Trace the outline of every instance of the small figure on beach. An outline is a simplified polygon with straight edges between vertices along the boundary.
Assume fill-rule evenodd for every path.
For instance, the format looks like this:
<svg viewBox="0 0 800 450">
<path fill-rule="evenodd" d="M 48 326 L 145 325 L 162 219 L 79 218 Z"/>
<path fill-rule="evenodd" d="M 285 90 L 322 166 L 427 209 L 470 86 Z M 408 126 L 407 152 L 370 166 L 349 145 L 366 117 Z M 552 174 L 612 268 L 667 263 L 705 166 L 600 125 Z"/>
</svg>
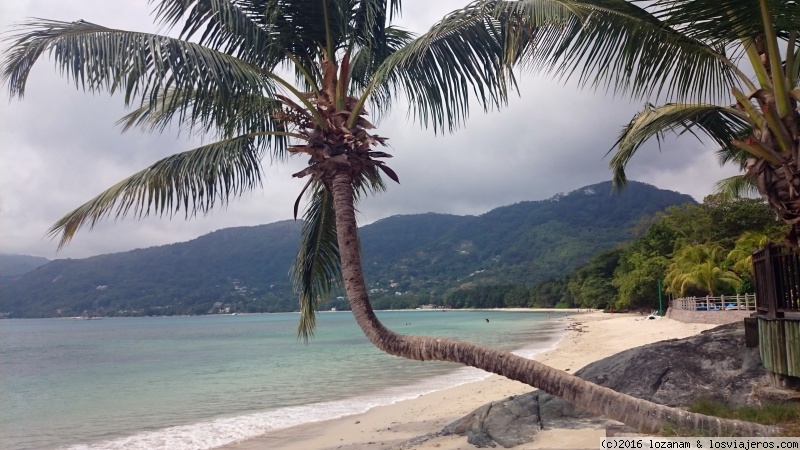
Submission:
<svg viewBox="0 0 800 450">
<path fill-rule="evenodd" d="M 487 318 L 485 318 L 485 320 L 487 323 L 491 321 Z"/>
</svg>

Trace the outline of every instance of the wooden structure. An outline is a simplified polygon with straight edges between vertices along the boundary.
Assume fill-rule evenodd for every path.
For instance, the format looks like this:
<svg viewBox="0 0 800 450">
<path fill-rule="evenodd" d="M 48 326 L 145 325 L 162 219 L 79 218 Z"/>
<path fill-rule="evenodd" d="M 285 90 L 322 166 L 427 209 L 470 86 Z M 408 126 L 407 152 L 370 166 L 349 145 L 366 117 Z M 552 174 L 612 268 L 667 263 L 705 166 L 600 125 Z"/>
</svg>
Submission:
<svg viewBox="0 0 800 450">
<path fill-rule="evenodd" d="M 783 246 L 771 244 L 753 253 L 753 261 L 756 296 L 756 315 L 758 323 L 759 348 L 763 366 L 775 375 L 774 380 L 784 387 L 800 389 L 800 252 Z"/>
</svg>

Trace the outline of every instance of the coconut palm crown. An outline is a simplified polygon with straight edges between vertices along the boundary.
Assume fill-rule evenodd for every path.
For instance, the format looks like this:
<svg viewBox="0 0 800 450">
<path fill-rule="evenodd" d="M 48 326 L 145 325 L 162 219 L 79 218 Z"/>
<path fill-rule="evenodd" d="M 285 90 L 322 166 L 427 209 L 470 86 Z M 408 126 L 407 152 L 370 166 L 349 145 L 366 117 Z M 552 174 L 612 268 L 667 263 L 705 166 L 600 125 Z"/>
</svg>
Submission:
<svg viewBox="0 0 800 450">
<path fill-rule="evenodd" d="M 737 288 L 741 282 L 740 278 L 732 271 L 721 267 L 723 247 L 713 244 L 698 244 L 685 247 L 678 251 L 668 269 L 665 280 L 669 291 L 683 297 L 688 287 L 694 287 L 706 291 L 711 297 L 719 293 L 719 288 L 730 287 Z"/>
<path fill-rule="evenodd" d="M 797 225 L 800 221 L 800 170 L 800 116 L 798 112 L 800 61 L 800 44 L 797 39 L 800 31 L 800 2 L 784 0 L 658 0 L 645 3 L 647 11 L 659 26 L 674 30 L 716 58 L 732 76 L 728 79 L 717 78 L 710 84 L 693 84 L 679 72 L 670 73 L 672 90 L 706 95 L 700 102 L 673 101 L 656 105 L 649 104 L 624 127 L 616 144 L 611 164 L 617 186 L 625 185 L 625 166 L 644 142 L 654 137 L 660 142 L 669 131 L 681 134 L 687 132 L 699 137 L 705 136 L 721 147 L 720 162 L 736 162 L 744 173 L 744 177 L 732 177 L 717 184 L 723 193 L 736 194 L 757 191 L 776 213 L 779 219 L 792 226 L 787 241 L 792 246 L 798 247 Z M 608 70 L 623 72 L 624 68 L 614 67 Z M 693 64 L 687 59 L 684 64 Z"/>
<path fill-rule="evenodd" d="M 694 42 L 660 23 L 636 5 L 620 0 L 479 0 L 449 14 L 419 37 L 398 28 L 391 22 L 401 9 L 400 0 L 151 0 L 156 20 L 168 28 L 182 24 L 178 38 L 108 28 L 83 21 L 69 22 L 35 19 L 19 25 L 2 64 L 2 77 L 12 97 L 23 97 L 31 67 L 46 53 L 80 90 L 121 92 L 132 111 L 120 121 L 125 129 L 136 127 L 159 132 L 172 123 L 217 136 L 216 142 L 169 156 L 116 184 L 60 219 L 50 231 L 64 246 L 78 230 L 110 217 L 184 214 L 187 218 L 210 210 L 260 185 L 264 158 L 279 162 L 290 156 L 306 156 L 308 165 L 293 176 L 309 180 L 304 191 L 310 196 L 301 235 L 301 246 L 291 272 L 301 303 L 300 335 L 308 337 L 314 328 L 315 303 L 341 281 L 357 322 L 369 340 L 383 352 L 416 360 L 452 361 L 478 368 L 535 386 L 590 410 L 650 432 L 669 424 L 720 434 L 769 435 L 781 432 L 778 428 L 704 416 L 633 398 L 510 353 L 452 339 L 403 335 L 385 328 L 372 309 L 363 275 L 354 204 L 361 196 L 385 189 L 383 174 L 398 182 L 398 175 L 385 164 L 385 138 L 374 133 L 372 124 L 398 100 L 405 101 L 415 121 L 438 132 L 451 131 L 462 125 L 474 102 L 485 110 L 503 106 L 515 85 L 512 66 L 528 62 L 530 68 L 544 67 L 566 76 L 578 70 L 582 85 L 601 85 L 642 97 L 663 91 L 683 98 L 714 80 L 730 78 L 729 68 Z M 677 72 L 692 89 L 675 89 L 666 82 Z M 616 64 L 625 66 L 622 75 L 605 69 Z"/>
<path fill-rule="evenodd" d="M 119 121 L 125 129 L 139 127 L 158 132 L 174 121 L 193 130 L 214 134 L 219 141 L 164 158 L 115 185 L 62 218 L 49 230 L 64 246 L 83 225 L 90 228 L 107 216 L 113 217 L 204 213 L 261 184 L 261 161 L 267 156 L 280 162 L 290 155 L 306 155 L 309 166 L 293 176 L 307 178 L 312 200 L 305 214 L 302 247 L 292 272 L 301 297 L 303 315 L 300 330 L 306 337 L 313 331 L 315 304 L 339 279 L 338 255 L 330 194 L 334 173 L 347 171 L 356 194 L 384 190 L 382 173 L 397 182 L 399 177 L 381 160 L 392 156 L 380 150 L 386 139 L 368 131 L 375 127 L 367 118 L 368 107 L 379 119 L 400 96 L 405 99 L 417 121 L 438 131 L 455 129 L 468 114 L 471 99 L 486 109 L 503 105 L 515 81 L 503 56 L 505 41 L 515 33 L 497 20 L 469 20 L 461 16 L 446 17 L 429 33 L 416 37 L 392 24 L 391 19 L 400 13 L 401 1 L 204 0 L 194 1 L 153 1 L 155 20 L 169 28 L 183 24 L 178 38 L 112 29 L 84 21 L 64 22 L 37 19 L 19 24 L 3 64 L 2 76 L 12 96 L 23 97 L 30 68 L 44 54 L 49 53 L 64 74 L 85 90 L 121 92 L 133 110 Z"/>
</svg>

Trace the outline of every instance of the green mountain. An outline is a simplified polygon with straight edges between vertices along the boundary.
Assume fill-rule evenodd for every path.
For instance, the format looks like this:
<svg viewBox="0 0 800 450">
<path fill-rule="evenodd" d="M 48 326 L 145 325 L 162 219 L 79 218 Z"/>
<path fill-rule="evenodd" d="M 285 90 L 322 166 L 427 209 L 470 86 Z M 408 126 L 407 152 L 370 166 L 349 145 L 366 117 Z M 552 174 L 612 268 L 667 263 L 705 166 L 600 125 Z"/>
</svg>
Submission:
<svg viewBox="0 0 800 450">
<path fill-rule="evenodd" d="M 11 254 L 0 254 L 0 277 L 5 277 L 18 276 L 30 271 L 49 262 L 48 258 L 27 255 Z"/>
<path fill-rule="evenodd" d="M 360 228 L 365 273 L 373 298 L 414 298 L 416 302 L 437 302 L 445 293 L 466 283 L 487 284 L 532 284 L 564 273 L 585 262 L 597 252 L 633 238 L 632 229 L 645 216 L 649 216 L 669 206 L 693 201 L 689 196 L 632 181 L 622 193 L 612 195 L 609 182 L 586 187 L 542 201 L 520 203 L 498 208 L 479 216 L 458 216 L 428 213 L 390 217 Z M 56 260 L 0 285 L 0 312 L 11 317 L 42 317 L 78 315 L 85 311 L 108 315 L 202 314 L 224 312 L 269 312 L 297 310 L 297 298 L 292 292 L 288 272 L 298 247 L 300 222 L 285 221 L 261 226 L 223 229 L 187 242 L 83 259 Z M 321 306 L 347 307 L 340 293 Z"/>
</svg>

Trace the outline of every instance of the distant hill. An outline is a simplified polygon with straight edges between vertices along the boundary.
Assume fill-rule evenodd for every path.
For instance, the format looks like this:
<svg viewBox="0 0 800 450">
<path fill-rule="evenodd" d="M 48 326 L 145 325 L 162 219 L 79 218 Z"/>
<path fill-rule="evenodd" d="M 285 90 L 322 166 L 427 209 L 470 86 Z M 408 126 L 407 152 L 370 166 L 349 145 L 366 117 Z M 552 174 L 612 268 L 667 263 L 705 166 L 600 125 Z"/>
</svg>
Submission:
<svg viewBox="0 0 800 450">
<path fill-rule="evenodd" d="M 597 252 L 633 238 L 632 229 L 644 216 L 649 216 L 670 206 L 694 201 L 689 196 L 632 181 L 623 192 L 611 194 L 610 182 L 585 187 L 544 201 L 524 202 L 498 208 L 479 216 L 458 216 L 431 213 L 390 217 L 360 228 L 366 278 L 374 299 L 390 296 L 414 296 L 427 301 L 467 283 L 533 284 L 553 276 L 560 276 L 590 258 Z M 272 312 L 297 310 L 297 298 L 292 292 L 288 272 L 298 247 L 300 222 L 286 221 L 259 226 L 222 229 L 191 241 L 83 259 L 55 260 L 0 286 L 0 312 L 15 317 L 44 317 L 77 315 L 86 310 L 98 310 L 97 314 L 120 315 L 203 314 L 229 311 Z M 347 307 L 335 297 L 324 306 Z"/>
<path fill-rule="evenodd" d="M 11 312 L 11 317 L 73 316 L 95 308 L 95 301 L 104 314 L 160 315 L 165 314 L 205 314 L 212 310 L 214 302 L 257 297 L 256 308 L 276 311 L 292 309 L 297 302 L 289 297 L 291 287 L 287 274 L 297 248 L 301 223 L 285 221 L 262 226 L 230 228 L 216 231 L 191 241 L 81 259 L 59 259 L 46 264 L 10 283 L 0 287 L 0 313 Z"/>
<path fill-rule="evenodd" d="M 633 238 L 632 229 L 642 217 L 651 215 L 669 206 L 694 201 L 690 196 L 658 189 L 648 184 L 633 182 L 622 193 L 611 193 L 610 181 L 578 189 L 568 194 L 559 194 L 548 200 L 523 202 L 495 209 L 479 216 L 452 216 L 429 214 L 391 217 L 362 228 L 362 243 L 365 256 L 365 271 L 370 284 L 378 283 L 388 279 L 407 280 L 411 277 L 428 277 L 434 274 L 437 282 L 445 281 L 448 288 L 461 281 L 533 284 L 544 279 L 561 275 L 592 257 L 597 252 Z"/>
<path fill-rule="evenodd" d="M 26 255 L 12 254 L 0 254 L 0 277 L 18 276 L 28 272 L 51 261 L 46 258 Z"/>
</svg>

